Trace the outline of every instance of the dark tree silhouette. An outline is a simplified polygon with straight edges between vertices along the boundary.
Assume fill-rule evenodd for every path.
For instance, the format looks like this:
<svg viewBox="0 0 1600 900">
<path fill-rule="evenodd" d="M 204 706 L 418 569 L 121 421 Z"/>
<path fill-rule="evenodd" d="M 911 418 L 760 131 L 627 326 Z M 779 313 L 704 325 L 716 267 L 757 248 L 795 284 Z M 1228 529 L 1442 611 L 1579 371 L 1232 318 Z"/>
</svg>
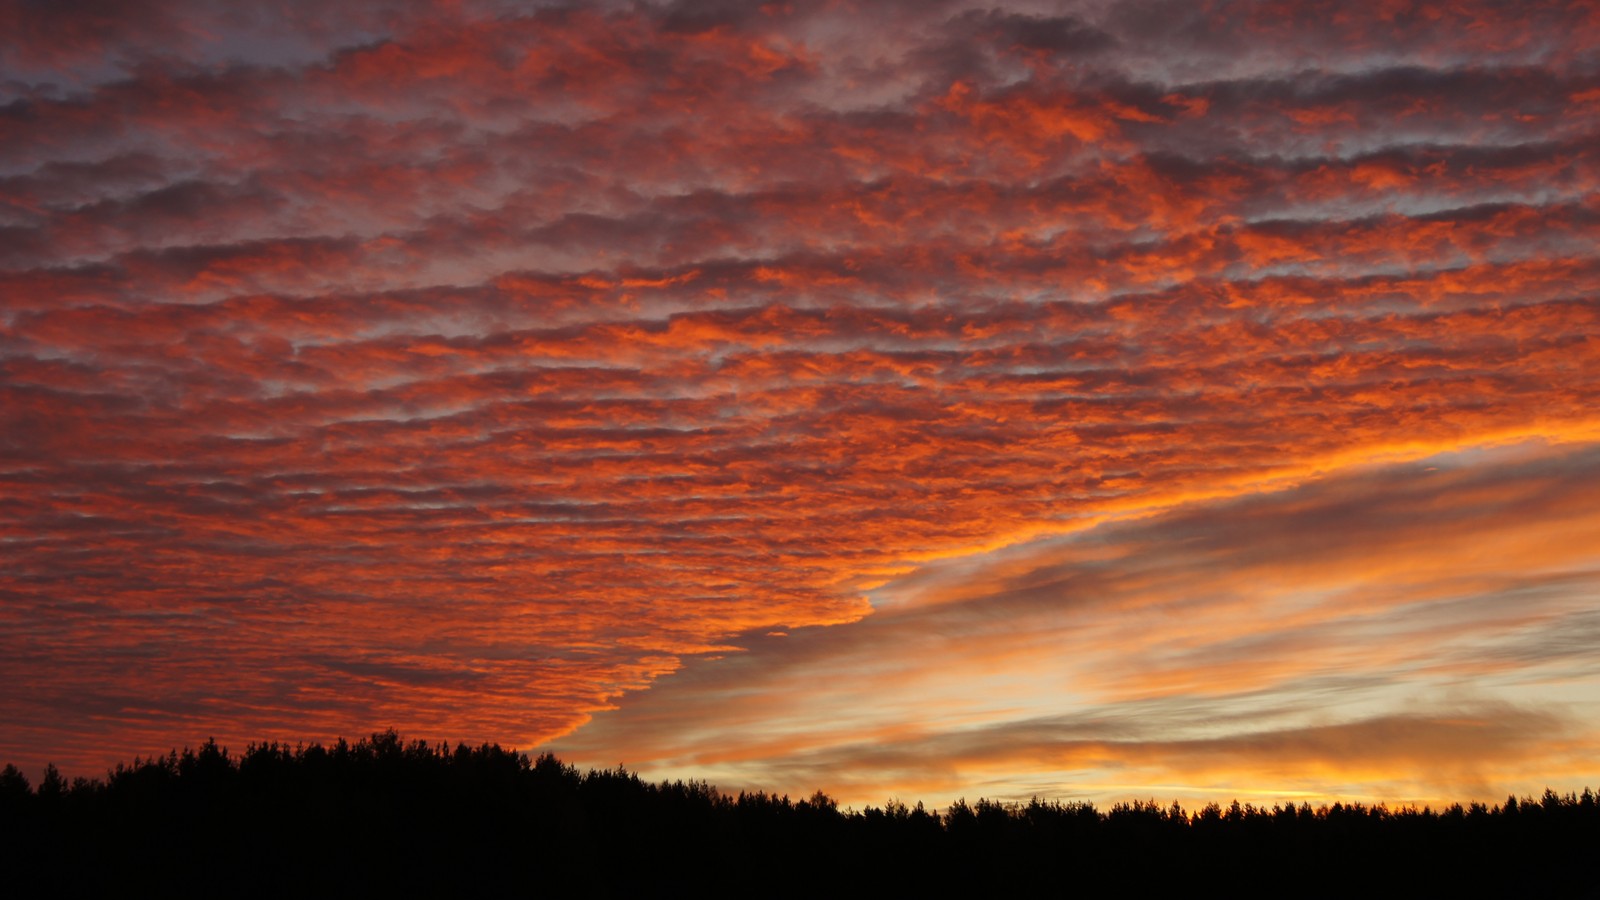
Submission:
<svg viewBox="0 0 1600 900">
<path fill-rule="evenodd" d="M 1591 790 L 1439 810 L 1336 803 L 1330 806 L 1210 804 L 1192 813 L 1151 800 L 1117 804 L 1102 812 L 1087 802 L 957 802 L 941 815 L 900 801 L 849 811 L 821 791 L 800 800 L 758 792 L 727 796 L 704 782 L 648 783 L 622 768 L 582 773 L 549 755 L 532 757 L 489 744 L 472 747 L 404 741 L 392 731 L 330 746 L 257 744 L 236 755 L 214 742 L 113 768 L 104 779 L 66 779 L 50 765 L 36 789 L 14 765 L 0 770 L 0 847 L 4 847 L 6 896 L 408 896 L 412 895 L 617 896 L 664 892 L 719 896 L 804 896 L 869 890 L 937 895 L 1022 890 L 1056 896 L 1094 890 L 1144 893 L 1165 884 L 1213 882 L 1249 893 L 1347 894 L 1381 880 L 1387 891 L 1476 894 L 1497 890 L 1596 897 L 1590 860 L 1600 840 L 1600 806 Z"/>
</svg>

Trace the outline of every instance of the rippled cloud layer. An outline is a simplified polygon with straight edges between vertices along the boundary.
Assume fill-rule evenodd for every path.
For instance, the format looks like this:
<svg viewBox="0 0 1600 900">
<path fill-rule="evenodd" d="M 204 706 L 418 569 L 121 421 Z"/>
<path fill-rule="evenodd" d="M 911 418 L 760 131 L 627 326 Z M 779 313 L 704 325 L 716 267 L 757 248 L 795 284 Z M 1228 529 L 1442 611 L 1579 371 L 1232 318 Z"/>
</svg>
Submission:
<svg viewBox="0 0 1600 900">
<path fill-rule="evenodd" d="M 775 778 L 851 769 L 856 785 L 957 790 L 960 779 L 1034 778 L 1119 761 L 1146 783 L 1225 786 L 1242 765 L 1294 790 L 1424 791 L 1434 749 L 1460 756 L 1449 786 L 1497 788 L 1530 759 L 1559 779 L 1595 759 L 1566 702 L 1593 702 L 1600 688 L 1579 662 L 1544 688 L 1507 689 L 1505 672 L 1552 664 L 1529 635 L 1592 632 L 1595 524 L 1573 499 L 1593 492 L 1600 395 L 1600 16 L 1582 4 L 1233 2 L 917 3 L 265 3 L 243 10 L 177 0 L 0 6 L 0 238 L 0 753 L 84 769 L 193 740 L 324 739 L 394 726 L 411 736 L 534 745 L 564 736 L 603 763 L 751 755 Z M 1185 723 L 1175 704 L 1192 696 L 1282 696 L 1267 707 Z M 1004 670 L 1012 708 L 960 701 L 961 684 Z M 955 642 L 937 673 L 900 664 L 933 633 Z M 1389 728 L 1398 757 L 1333 753 Z M 870 693 L 826 690 L 838 678 L 877 684 Z M 1295 567 L 1271 549 L 1300 540 Z"/>
</svg>

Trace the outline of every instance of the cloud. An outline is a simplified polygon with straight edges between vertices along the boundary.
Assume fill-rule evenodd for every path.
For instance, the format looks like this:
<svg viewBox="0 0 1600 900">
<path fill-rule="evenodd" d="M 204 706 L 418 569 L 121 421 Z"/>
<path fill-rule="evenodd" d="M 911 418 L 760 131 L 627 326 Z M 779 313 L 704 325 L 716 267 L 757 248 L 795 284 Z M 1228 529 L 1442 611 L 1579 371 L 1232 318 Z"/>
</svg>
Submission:
<svg viewBox="0 0 1600 900">
<path fill-rule="evenodd" d="M 1130 730 L 1125 723 L 1098 721 L 1034 721 L 903 739 L 885 739 L 791 756 L 740 773 L 760 784 L 825 784 L 857 803 L 881 805 L 885 792 L 943 797 L 942 805 L 964 796 L 1019 803 L 1040 795 L 1105 801 L 1143 794 L 1190 803 L 1224 796 L 1248 802 L 1330 802 L 1331 798 L 1376 797 L 1385 802 L 1437 802 L 1467 796 L 1498 800 L 1503 784 L 1484 780 L 1484 772 L 1522 771 L 1533 776 L 1583 777 L 1582 766 L 1551 767 L 1551 745 L 1561 746 L 1575 732 L 1567 722 L 1506 706 L 1486 705 L 1439 716 L 1400 714 L 1331 725 L 1257 731 L 1215 738 L 1164 740 L 1151 730 Z M 1070 772 L 1070 783 L 1053 779 Z"/>
<path fill-rule="evenodd" d="M 1262 798 L 1281 788 L 1310 796 L 1449 798 L 1541 789 L 1537 778 L 1581 777 L 1595 668 L 1579 648 L 1593 625 L 1587 598 L 1600 574 L 1592 509 L 1594 445 L 1571 448 L 1527 447 L 1356 471 L 1254 496 L 1187 504 L 1157 516 L 1107 523 L 1071 536 L 927 566 L 875 590 L 876 613 L 851 624 L 739 638 L 748 652 L 692 662 L 554 746 L 585 761 L 609 753 L 649 773 L 703 772 L 734 787 L 773 785 L 798 791 L 809 778 L 856 801 L 881 801 L 885 784 L 944 803 L 976 783 L 1012 798 L 1037 790 L 1116 799 L 1135 785 L 1165 785 L 1194 798 L 1229 790 Z M 1555 701 L 1530 685 L 1571 683 L 1570 700 Z"/>
<path fill-rule="evenodd" d="M 1087 524 L 1194 504 L 1244 530 L 1253 512 L 1227 499 L 1360 467 L 1518 441 L 1592 442 L 1596 428 L 1596 103 L 1591 11 L 1542 5 L 1377 8 L 1383 28 L 1306 3 L 1026 5 L 638 4 L 362 3 L 335 11 L 294 1 L 234 10 L 174 2 L 13 6 L 0 91 L 0 674 L 29 697 L 1 707 L 0 754 L 93 767 L 197 738 L 326 737 L 395 725 L 453 738 L 533 744 L 565 733 L 699 656 L 769 661 L 891 624 L 976 668 L 1051 664 L 1047 646 L 954 650 L 938 629 L 1009 632 L 1060 585 L 893 582 L 923 599 L 897 611 L 881 587 L 922 565 L 1079 530 Z M 1270 619 L 1266 637 L 1221 624 L 1209 643 L 1107 665 L 1096 703 L 1187 691 L 1185 672 L 1220 683 L 1309 677 L 1306 646 L 1325 633 L 1389 666 L 1408 660 L 1399 640 L 1358 640 L 1359 624 L 1309 613 L 1301 626 Z M 1462 560 L 1370 518 L 1393 505 L 1370 491 L 1358 510 L 1316 498 L 1318 514 L 1388 536 L 1339 559 L 1381 558 L 1403 596 L 1571 592 L 1556 574 L 1507 567 L 1473 585 L 1410 580 Z M 1260 568 L 1237 541 L 1138 577 L 1203 580 L 1227 623 L 1256 616 L 1214 573 Z M 1060 578 L 1129 605 L 1095 627 L 1129 646 L 1148 588 L 1067 554 Z M 1292 515 L 1273 512 L 1252 540 L 1333 561 Z M 1518 507 L 1527 566 L 1567 546 Z M 1573 498 L 1589 494 L 1576 464 L 1557 480 Z M 1507 641 L 1495 658 L 1520 667 L 1530 645 Z M 1530 490 L 1535 476 L 1504 465 L 1487 471 Z M 1129 559 L 1151 557 L 1132 530 L 1117 538 Z M 1375 630 L 1421 628 L 1391 609 Z M 1587 521 L 1549 497 L 1549 521 Z"/>
</svg>

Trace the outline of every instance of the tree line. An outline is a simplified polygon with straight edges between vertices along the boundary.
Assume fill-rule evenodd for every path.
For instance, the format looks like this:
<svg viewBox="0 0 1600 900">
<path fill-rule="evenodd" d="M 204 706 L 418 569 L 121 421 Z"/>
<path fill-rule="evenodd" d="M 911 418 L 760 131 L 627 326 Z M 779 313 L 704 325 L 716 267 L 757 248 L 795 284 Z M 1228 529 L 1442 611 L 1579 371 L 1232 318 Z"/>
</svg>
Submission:
<svg viewBox="0 0 1600 900">
<path fill-rule="evenodd" d="M 928 892 L 1026 890 L 1057 896 L 1111 890 L 1144 892 L 1213 880 L 1241 893 L 1345 894 L 1378 883 L 1427 893 L 1543 888 L 1596 897 L 1600 804 L 1591 790 L 1436 809 L 1350 803 L 1205 806 L 1197 810 L 1139 800 L 1102 809 L 1082 801 L 957 802 L 941 812 L 897 802 L 846 811 L 821 791 L 798 800 L 757 791 L 728 795 L 701 781 L 650 783 L 621 768 L 581 772 L 548 754 L 534 757 L 490 744 L 474 747 L 403 740 L 392 731 L 330 746 L 263 743 L 235 755 L 214 743 L 114 767 L 104 779 L 66 779 L 51 766 L 36 787 L 13 765 L 0 770 L 0 890 L 14 896 L 83 896 L 115 892 L 175 896 L 393 895 L 612 896 L 668 890 L 716 896 L 796 896 L 861 889 Z"/>
</svg>

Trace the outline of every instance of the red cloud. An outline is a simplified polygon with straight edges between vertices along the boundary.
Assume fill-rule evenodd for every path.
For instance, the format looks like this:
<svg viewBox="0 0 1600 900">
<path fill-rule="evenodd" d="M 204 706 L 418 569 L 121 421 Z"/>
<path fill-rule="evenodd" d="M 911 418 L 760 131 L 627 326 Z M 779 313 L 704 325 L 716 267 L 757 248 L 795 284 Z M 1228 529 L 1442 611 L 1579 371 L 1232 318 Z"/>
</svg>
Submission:
<svg viewBox="0 0 1600 900">
<path fill-rule="evenodd" d="M 211 734 L 234 742 L 399 728 L 413 734 L 529 743 L 568 732 L 621 696 L 747 633 L 858 621 L 872 612 L 862 592 L 922 562 L 989 549 L 1088 520 L 1238 493 L 1360 463 L 1522 439 L 1592 441 L 1599 391 L 1593 73 L 1578 62 L 1592 11 L 1414 6 L 1379 9 L 1383 30 L 1312 3 L 1282 2 L 1046 18 L 1007 11 L 797 4 L 782 14 L 637 9 L 503 14 L 474 5 L 369 4 L 322 20 L 295 2 L 262 8 L 254 20 L 155 3 L 136 29 L 125 12 L 92 5 L 69 23 L 28 6 L 9 23 L 38 44 L 7 55 L 0 124 L 0 672 L 24 699 L 0 711 L 5 750 L 28 762 L 53 747 L 85 767 Z M 1156 695 L 1177 676 L 1159 666 L 1122 680 L 1128 695 Z"/>
</svg>

